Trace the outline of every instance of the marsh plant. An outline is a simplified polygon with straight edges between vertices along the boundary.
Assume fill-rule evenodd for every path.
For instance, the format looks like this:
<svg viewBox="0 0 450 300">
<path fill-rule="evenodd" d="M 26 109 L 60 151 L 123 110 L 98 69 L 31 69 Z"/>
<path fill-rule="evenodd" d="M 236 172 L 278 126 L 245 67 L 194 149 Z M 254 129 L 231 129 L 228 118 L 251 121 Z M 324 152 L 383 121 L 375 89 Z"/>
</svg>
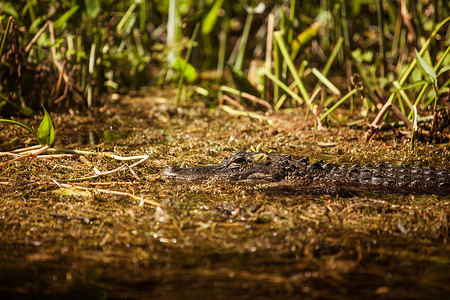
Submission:
<svg viewBox="0 0 450 300">
<path fill-rule="evenodd" d="M 112 1 L 100 0 L 86 1 L 3 1 L 1 5 L 0 27 L 2 64 L 0 68 L 0 112 L 6 116 L 13 114 L 32 115 L 43 103 L 46 107 L 75 108 L 92 107 L 107 93 L 123 93 L 146 85 L 178 83 L 177 94 L 174 104 L 179 105 L 180 101 L 205 101 L 213 105 L 227 101 L 226 111 L 240 114 L 243 107 L 249 116 L 261 118 L 251 110 L 274 111 L 298 107 L 317 117 L 317 122 L 328 124 L 356 125 L 367 121 L 369 116 L 380 112 L 386 103 L 396 107 L 411 120 L 414 104 L 418 109 L 419 119 L 445 105 L 445 96 L 448 92 L 450 81 L 446 79 L 449 72 L 449 3 L 443 0 L 431 1 L 338 1 L 330 0 L 317 2 L 293 1 L 246 1 L 232 2 L 220 0 L 197 1 L 191 0 L 150 1 L 134 0 Z M 208 88 L 211 84 L 221 83 L 223 88 Z M 230 95 L 231 87 L 239 92 Z M 187 87 L 198 85 L 201 89 Z M 420 55 L 414 56 L 416 49 Z"/>
</svg>

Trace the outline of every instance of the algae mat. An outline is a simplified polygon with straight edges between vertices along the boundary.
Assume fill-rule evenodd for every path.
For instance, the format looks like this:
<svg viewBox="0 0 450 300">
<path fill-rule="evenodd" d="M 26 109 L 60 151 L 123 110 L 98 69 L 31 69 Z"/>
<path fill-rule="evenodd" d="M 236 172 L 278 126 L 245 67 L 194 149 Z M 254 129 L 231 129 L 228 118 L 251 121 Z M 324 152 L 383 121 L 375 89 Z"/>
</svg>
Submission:
<svg viewBox="0 0 450 300">
<path fill-rule="evenodd" d="M 169 182 L 158 174 L 168 163 L 183 166 L 218 163 L 238 149 L 246 150 L 263 142 L 263 149 L 300 157 L 307 156 L 335 163 L 375 163 L 379 162 L 425 164 L 449 168 L 450 145 L 417 145 L 414 153 L 408 153 L 408 147 L 387 134 L 384 141 L 361 142 L 363 130 L 344 128 L 315 129 L 313 120 L 306 120 L 302 111 L 295 110 L 267 116 L 260 120 L 230 115 L 218 109 L 211 109 L 203 101 L 172 107 L 172 93 L 162 90 L 123 98 L 119 104 L 108 104 L 87 116 L 73 112 L 62 115 L 52 115 L 57 133 L 56 146 L 97 153 L 35 158 L 14 163 L 2 168 L 0 175 L 0 291 L 2 298 L 119 298 L 136 299 L 149 298 L 170 299 L 177 298 L 236 299 L 255 298 L 379 298 L 442 299 L 450 293 L 450 254 L 448 242 L 449 196 L 370 194 L 347 197 L 327 195 L 305 195 L 297 196 L 269 195 L 257 188 L 213 183 L 183 184 Z M 71 182 L 72 187 L 62 185 L 62 181 L 95 175 L 94 168 L 102 172 L 119 168 L 126 163 L 98 154 L 104 151 L 123 156 L 151 155 L 148 160 L 137 166 L 88 180 Z M 34 144 L 22 129 L 1 126 L 1 151 L 6 151 Z M 35 128 L 40 121 L 36 120 L 22 120 Z M 11 158 L 1 157 L 3 162 Z"/>
</svg>

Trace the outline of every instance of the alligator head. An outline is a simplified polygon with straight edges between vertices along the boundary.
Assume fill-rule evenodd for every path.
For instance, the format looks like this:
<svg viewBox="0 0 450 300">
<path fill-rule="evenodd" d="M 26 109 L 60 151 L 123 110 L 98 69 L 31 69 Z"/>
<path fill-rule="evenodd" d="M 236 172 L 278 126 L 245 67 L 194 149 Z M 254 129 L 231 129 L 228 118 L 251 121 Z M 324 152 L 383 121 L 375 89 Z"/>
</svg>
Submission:
<svg viewBox="0 0 450 300">
<path fill-rule="evenodd" d="M 171 179 L 185 181 L 197 181 L 208 180 L 237 182 L 275 182 L 283 180 L 294 170 L 299 171 L 307 164 L 307 157 L 303 160 L 293 160 L 290 155 L 270 155 L 265 152 L 253 152 L 237 151 L 231 157 L 220 164 L 209 166 L 201 166 L 186 168 L 182 168 L 175 166 L 168 166 L 162 170 L 162 175 Z"/>
</svg>

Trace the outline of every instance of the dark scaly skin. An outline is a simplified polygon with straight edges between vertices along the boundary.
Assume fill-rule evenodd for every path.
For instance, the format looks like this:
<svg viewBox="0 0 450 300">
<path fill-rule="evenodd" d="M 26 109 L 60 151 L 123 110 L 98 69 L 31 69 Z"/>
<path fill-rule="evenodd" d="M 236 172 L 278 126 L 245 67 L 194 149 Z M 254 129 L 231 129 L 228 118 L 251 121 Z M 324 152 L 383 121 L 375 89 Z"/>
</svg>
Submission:
<svg viewBox="0 0 450 300">
<path fill-rule="evenodd" d="M 415 166 L 403 165 L 399 166 L 379 164 L 375 165 L 368 164 L 363 166 L 357 165 L 352 166 L 331 164 L 318 161 L 310 163 L 308 157 L 298 160 L 292 159 L 290 155 L 274 155 L 263 152 L 253 152 L 237 151 L 231 157 L 220 164 L 212 166 L 200 166 L 188 168 L 181 168 L 174 166 L 168 166 L 162 170 L 162 175 L 170 179 L 181 181 L 213 181 L 252 185 L 274 183 L 271 187 L 277 187 L 281 190 L 302 193 L 322 193 L 361 192 L 383 191 L 393 193 L 450 195 L 450 170 L 443 168 L 435 168 L 431 166 Z"/>
</svg>

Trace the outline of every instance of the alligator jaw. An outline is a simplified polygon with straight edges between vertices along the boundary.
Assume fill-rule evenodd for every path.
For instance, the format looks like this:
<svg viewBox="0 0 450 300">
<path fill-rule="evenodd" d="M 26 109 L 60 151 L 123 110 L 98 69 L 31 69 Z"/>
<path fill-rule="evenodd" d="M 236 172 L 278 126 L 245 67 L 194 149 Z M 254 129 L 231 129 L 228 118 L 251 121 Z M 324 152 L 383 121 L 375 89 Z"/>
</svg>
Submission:
<svg viewBox="0 0 450 300">
<path fill-rule="evenodd" d="M 270 173 L 271 168 L 267 168 L 267 165 L 270 165 L 270 159 L 267 153 L 263 152 L 253 153 L 242 151 L 237 151 L 228 159 L 217 165 L 201 166 L 182 168 L 175 166 L 167 166 L 161 171 L 161 175 L 169 179 L 179 181 L 221 181 L 225 182 L 254 183 L 260 183 L 276 181 Z"/>
<path fill-rule="evenodd" d="M 209 180 L 213 179 L 217 166 L 205 166 L 201 167 L 183 168 L 171 165 L 164 168 L 161 172 L 161 174 L 169 179 L 173 180 L 182 181 L 202 181 Z"/>
</svg>

